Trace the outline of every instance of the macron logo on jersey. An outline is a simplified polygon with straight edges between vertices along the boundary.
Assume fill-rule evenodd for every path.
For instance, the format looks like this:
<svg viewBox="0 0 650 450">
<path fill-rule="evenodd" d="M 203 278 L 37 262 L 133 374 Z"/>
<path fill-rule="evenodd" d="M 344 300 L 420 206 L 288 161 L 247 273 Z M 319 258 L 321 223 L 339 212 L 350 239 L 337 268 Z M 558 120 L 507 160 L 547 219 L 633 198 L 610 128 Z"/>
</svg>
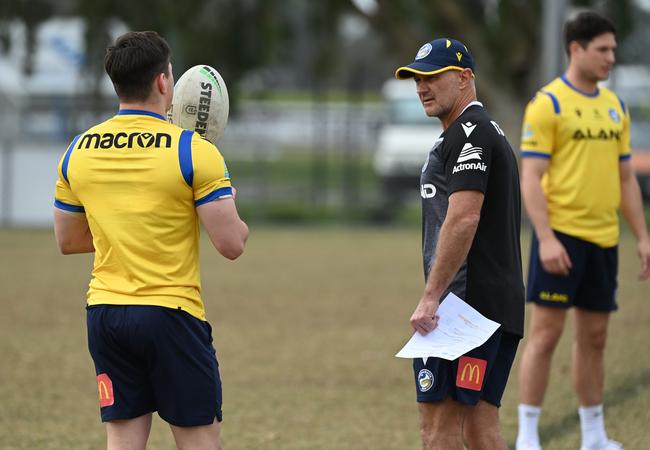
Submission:
<svg viewBox="0 0 650 450">
<path fill-rule="evenodd" d="M 83 135 L 76 148 L 79 149 L 83 148 L 87 149 L 91 148 L 96 149 L 100 148 L 103 149 L 115 148 L 119 149 L 126 148 L 133 148 L 135 144 L 142 148 L 148 148 L 152 147 L 159 148 L 163 147 L 167 148 L 171 147 L 172 138 L 169 134 L 160 132 L 154 134 L 146 132 L 145 133 L 135 132 L 129 134 L 121 131 L 116 133 L 88 133 Z"/>
<path fill-rule="evenodd" d="M 480 147 L 475 147 L 469 142 L 464 144 L 463 148 L 461 151 L 457 160 L 457 163 L 461 163 L 470 160 L 481 160 L 481 157 L 483 149 Z"/>
<path fill-rule="evenodd" d="M 476 126 L 476 124 L 473 124 L 469 121 L 465 123 L 461 123 L 463 129 L 466 135 L 466 137 L 469 137 L 471 133 L 472 133 Z"/>
</svg>

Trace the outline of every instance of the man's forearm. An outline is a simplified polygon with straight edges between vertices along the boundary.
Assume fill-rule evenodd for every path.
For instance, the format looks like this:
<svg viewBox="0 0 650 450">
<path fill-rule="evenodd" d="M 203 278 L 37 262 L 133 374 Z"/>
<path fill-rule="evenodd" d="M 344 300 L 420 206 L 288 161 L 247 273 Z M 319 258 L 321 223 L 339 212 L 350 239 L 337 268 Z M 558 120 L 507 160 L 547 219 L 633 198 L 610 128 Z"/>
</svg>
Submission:
<svg viewBox="0 0 650 450">
<path fill-rule="evenodd" d="M 88 253 L 95 251 L 92 234 L 85 216 L 77 213 L 70 213 L 55 208 L 54 213 L 54 230 L 57 243 L 62 254 Z"/>
<path fill-rule="evenodd" d="M 638 241 L 644 240 L 648 240 L 648 235 L 644 213 L 641 192 L 636 177 L 632 176 L 624 180 L 621 184 L 621 212 L 633 233 Z"/>
<path fill-rule="evenodd" d="M 522 193 L 526 210 L 529 218 L 533 226 L 539 240 L 543 240 L 548 237 L 553 236 L 548 213 L 548 204 L 539 179 L 532 179 L 527 177 L 522 180 Z"/>
<path fill-rule="evenodd" d="M 93 242 L 93 238 L 89 228 L 88 227 L 84 233 L 79 235 L 73 238 L 68 239 L 59 243 L 60 250 L 64 254 L 68 254 L 91 253 L 95 251 Z"/>
</svg>

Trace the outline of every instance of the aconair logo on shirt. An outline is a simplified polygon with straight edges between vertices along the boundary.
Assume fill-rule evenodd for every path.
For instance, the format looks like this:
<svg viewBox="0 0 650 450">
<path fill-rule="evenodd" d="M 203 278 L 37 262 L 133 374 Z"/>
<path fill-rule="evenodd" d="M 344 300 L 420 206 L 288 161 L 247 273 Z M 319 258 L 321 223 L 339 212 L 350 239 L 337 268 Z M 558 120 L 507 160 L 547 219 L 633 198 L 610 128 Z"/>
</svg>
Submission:
<svg viewBox="0 0 650 450">
<path fill-rule="evenodd" d="M 475 159 L 480 161 L 483 150 L 481 147 L 477 147 L 468 142 L 464 144 L 463 148 L 461 151 L 457 160 L 457 163 L 465 162 L 466 161 Z"/>
<path fill-rule="evenodd" d="M 464 146 L 460 153 L 455 166 L 454 167 L 452 173 L 456 173 L 460 171 L 469 170 L 477 170 L 486 171 L 487 167 L 482 161 L 481 163 L 483 150 L 481 147 L 474 146 L 468 142 L 464 144 Z M 473 160 L 477 161 L 477 162 L 466 163 Z"/>
</svg>

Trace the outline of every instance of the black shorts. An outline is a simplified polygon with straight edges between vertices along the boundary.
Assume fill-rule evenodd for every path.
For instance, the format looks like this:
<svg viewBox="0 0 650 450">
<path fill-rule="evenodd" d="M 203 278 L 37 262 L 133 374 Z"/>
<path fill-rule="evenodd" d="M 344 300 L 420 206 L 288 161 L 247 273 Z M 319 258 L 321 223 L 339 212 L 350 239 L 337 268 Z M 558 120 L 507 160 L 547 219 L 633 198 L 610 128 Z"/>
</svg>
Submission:
<svg viewBox="0 0 650 450">
<path fill-rule="evenodd" d="M 102 421 L 129 419 L 157 411 L 161 418 L 172 425 L 186 427 L 212 424 L 215 419 L 222 421 L 221 405 L 222 401 L 221 384 L 215 350 L 212 345 L 211 328 L 207 322 L 198 319 L 181 310 L 155 306 L 142 306 L 96 305 L 87 307 L 88 345 L 96 370 Z"/>
<path fill-rule="evenodd" d="M 413 366 L 418 402 L 435 402 L 443 400 L 448 397 L 465 404 L 476 405 L 480 399 L 499 407 L 516 353 L 520 337 L 511 333 L 503 332 L 499 329 L 482 345 L 470 351 L 456 360 L 452 361 L 439 358 L 428 358 L 426 366 L 422 358 L 413 359 Z"/>
<path fill-rule="evenodd" d="M 539 242 L 534 232 L 532 237 L 527 288 L 527 301 L 550 307 L 569 308 L 573 306 L 592 311 L 611 312 L 617 309 L 616 297 L 618 261 L 618 247 L 603 248 L 595 244 L 555 231 L 555 235 L 565 248 L 572 263 L 572 268 L 567 276 L 551 274 L 544 270 L 539 259 Z"/>
</svg>

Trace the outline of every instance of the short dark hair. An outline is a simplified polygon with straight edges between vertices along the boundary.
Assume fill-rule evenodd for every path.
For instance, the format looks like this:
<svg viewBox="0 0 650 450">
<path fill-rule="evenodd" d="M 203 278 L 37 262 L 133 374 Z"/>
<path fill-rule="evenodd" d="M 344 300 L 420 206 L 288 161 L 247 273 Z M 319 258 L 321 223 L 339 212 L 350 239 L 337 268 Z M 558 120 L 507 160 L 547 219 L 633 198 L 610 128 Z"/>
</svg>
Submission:
<svg viewBox="0 0 650 450">
<path fill-rule="evenodd" d="M 616 34 L 616 28 L 611 20 L 593 11 L 587 11 L 579 14 L 574 18 L 566 23 L 564 31 L 565 43 L 565 49 L 568 56 L 570 43 L 574 41 L 578 42 L 582 48 L 586 48 L 591 41 L 598 36 L 607 33 L 611 33 Z"/>
<path fill-rule="evenodd" d="M 165 39 L 154 31 L 132 31 L 119 36 L 116 40 L 114 45 L 108 47 L 104 60 L 104 66 L 106 71 L 113 83 L 116 93 L 121 100 L 132 101 L 145 101 L 149 97 L 153 80 L 161 73 L 167 73 L 171 56 L 171 49 Z"/>
</svg>

